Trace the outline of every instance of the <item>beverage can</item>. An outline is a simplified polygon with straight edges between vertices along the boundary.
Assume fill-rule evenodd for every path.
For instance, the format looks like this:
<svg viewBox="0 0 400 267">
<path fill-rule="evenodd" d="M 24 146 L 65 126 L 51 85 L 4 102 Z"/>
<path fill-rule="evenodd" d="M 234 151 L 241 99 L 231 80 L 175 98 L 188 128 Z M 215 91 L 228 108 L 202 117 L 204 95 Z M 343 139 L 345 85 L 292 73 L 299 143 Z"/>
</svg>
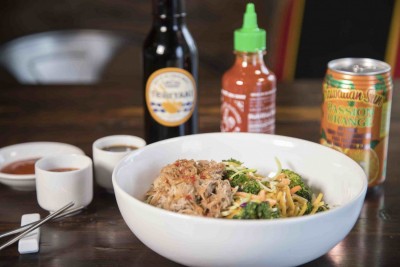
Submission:
<svg viewBox="0 0 400 267">
<path fill-rule="evenodd" d="M 368 178 L 369 188 L 384 183 L 386 175 L 386 168 L 390 121 L 390 116 L 393 85 L 390 73 L 391 68 L 386 62 L 365 58 L 341 58 L 329 62 L 323 85 L 323 95 L 320 143 L 343 153 L 355 160 L 364 170 Z"/>
</svg>

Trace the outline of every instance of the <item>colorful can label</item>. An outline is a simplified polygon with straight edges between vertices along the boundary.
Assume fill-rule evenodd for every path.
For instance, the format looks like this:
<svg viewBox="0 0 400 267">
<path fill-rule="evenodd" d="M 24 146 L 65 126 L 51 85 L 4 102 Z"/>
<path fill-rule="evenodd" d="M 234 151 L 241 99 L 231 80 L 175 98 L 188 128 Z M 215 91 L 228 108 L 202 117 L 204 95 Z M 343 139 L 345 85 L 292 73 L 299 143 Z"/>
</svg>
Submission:
<svg viewBox="0 0 400 267">
<path fill-rule="evenodd" d="M 389 132 L 392 91 L 392 80 L 390 74 L 390 66 L 383 62 L 371 59 L 353 58 L 346 58 L 332 61 L 328 63 L 328 68 L 323 85 L 323 95 L 320 143 L 331 147 L 347 155 L 359 163 L 366 173 L 368 178 L 369 188 L 384 182 L 386 174 L 387 151 Z"/>
<path fill-rule="evenodd" d="M 151 115 L 156 121 L 162 125 L 171 127 L 178 126 L 184 123 L 192 116 L 196 103 L 196 84 L 192 75 L 186 70 L 178 68 L 164 68 L 154 72 L 149 78 L 146 85 L 146 105 Z"/>
</svg>

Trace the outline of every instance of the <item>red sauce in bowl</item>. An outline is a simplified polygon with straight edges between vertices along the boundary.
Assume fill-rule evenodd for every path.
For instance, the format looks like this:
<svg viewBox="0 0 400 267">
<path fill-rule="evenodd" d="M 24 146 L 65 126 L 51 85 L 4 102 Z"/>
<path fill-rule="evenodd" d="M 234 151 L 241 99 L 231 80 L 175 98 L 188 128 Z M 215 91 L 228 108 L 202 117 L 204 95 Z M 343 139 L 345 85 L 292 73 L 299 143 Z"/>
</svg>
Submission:
<svg viewBox="0 0 400 267">
<path fill-rule="evenodd" d="M 2 168 L 1 167 L 0 172 L 10 174 L 24 175 L 29 174 L 34 174 L 35 172 L 35 164 L 38 159 L 39 161 L 39 158 L 36 158 L 32 159 L 27 159 L 13 162 L 8 164 Z"/>
</svg>

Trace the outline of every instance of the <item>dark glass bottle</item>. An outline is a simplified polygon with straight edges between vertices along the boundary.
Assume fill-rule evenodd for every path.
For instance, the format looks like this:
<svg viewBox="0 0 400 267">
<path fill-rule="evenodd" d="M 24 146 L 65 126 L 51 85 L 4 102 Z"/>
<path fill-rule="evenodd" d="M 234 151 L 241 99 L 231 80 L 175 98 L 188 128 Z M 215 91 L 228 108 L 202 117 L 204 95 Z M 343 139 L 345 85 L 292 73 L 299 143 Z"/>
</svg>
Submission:
<svg viewBox="0 0 400 267">
<path fill-rule="evenodd" d="M 145 136 L 146 142 L 151 143 L 173 137 L 197 133 L 198 129 L 197 101 L 198 55 L 195 43 L 185 23 L 185 0 L 153 0 L 153 24 L 151 30 L 146 39 L 143 46 L 143 68 Z"/>
</svg>

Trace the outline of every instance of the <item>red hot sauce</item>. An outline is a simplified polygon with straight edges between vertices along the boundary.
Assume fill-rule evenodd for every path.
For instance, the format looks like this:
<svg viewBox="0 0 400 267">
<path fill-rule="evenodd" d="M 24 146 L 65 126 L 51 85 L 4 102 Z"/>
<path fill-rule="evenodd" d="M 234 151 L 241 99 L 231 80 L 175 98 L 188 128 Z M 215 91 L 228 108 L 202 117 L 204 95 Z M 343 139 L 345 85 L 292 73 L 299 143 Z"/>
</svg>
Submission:
<svg viewBox="0 0 400 267">
<path fill-rule="evenodd" d="M 39 161 L 39 158 L 36 158 L 32 159 L 28 159 L 16 161 L 8 164 L 2 168 L 1 168 L 0 172 L 10 174 L 24 175 L 29 174 L 34 174 L 35 172 L 35 164 L 38 159 Z"/>
<path fill-rule="evenodd" d="M 266 53 L 266 32 L 262 29 L 258 28 L 256 15 L 253 4 L 248 4 L 245 12 L 243 27 L 235 31 L 234 38 L 234 43 L 236 58 L 234 65 L 224 74 L 222 81 L 221 99 L 222 103 L 221 108 L 221 132 L 243 132 L 266 133 L 274 134 L 275 130 L 275 118 L 276 108 L 275 104 L 276 94 L 276 77 L 266 66 L 263 58 Z"/>
</svg>

